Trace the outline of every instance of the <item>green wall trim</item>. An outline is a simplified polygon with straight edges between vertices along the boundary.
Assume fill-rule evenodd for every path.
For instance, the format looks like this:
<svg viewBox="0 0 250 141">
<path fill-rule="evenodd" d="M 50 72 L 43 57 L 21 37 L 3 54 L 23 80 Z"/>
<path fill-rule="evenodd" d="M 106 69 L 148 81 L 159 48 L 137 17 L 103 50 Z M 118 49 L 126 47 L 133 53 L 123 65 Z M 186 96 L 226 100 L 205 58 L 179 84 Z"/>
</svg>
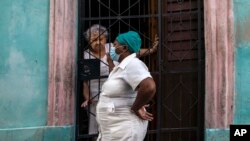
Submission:
<svg viewBox="0 0 250 141">
<path fill-rule="evenodd" d="M 205 132 L 205 141 L 229 141 L 230 135 L 229 129 L 206 129 Z"/>
<path fill-rule="evenodd" d="M 249 27 L 250 21 L 250 1 L 248 0 L 234 0 L 234 21 L 235 43 L 235 64 L 236 62 L 235 69 L 235 97 L 234 118 L 233 123 L 236 124 L 249 124 L 250 122 L 250 94 L 249 96 L 250 91 L 249 87 L 250 83 L 250 25 Z"/>
<path fill-rule="evenodd" d="M 49 22 L 49 0 L 0 0 L 0 44 L 1 51 L 0 52 L 0 114 L 0 128 L 2 129 L 27 127 L 46 126 L 47 121 L 48 73 L 48 44 Z"/>
<path fill-rule="evenodd" d="M 14 128 L 0 129 L 0 139 L 4 141 L 73 141 L 74 139 L 74 126 L 40 126 L 38 127 L 19 128 Z"/>
<path fill-rule="evenodd" d="M 239 44 L 237 49 L 236 52 L 236 63 L 237 61 L 236 68 L 236 87 L 235 106 L 234 119 L 233 123 L 236 124 L 249 124 L 250 122 L 250 103 L 249 105 L 250 99 L 250 94 L 249 96 L 250 91 L 249 87 L 250 83 L 250 55 L 250 42 L 247 44 Z"/>
</svg>

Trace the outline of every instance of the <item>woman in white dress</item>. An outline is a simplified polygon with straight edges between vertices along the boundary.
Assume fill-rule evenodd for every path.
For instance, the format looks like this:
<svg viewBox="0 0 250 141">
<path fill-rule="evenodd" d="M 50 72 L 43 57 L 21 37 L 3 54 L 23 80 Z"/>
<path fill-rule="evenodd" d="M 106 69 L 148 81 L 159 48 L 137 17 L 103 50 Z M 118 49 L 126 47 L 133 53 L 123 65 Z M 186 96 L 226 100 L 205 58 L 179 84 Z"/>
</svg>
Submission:
<svg viewBox="0 0 250 141">
<path fill-rule="evenodd" d="M 109 75 L 108 79 L 104 82 L 96 109 L 97 118 L 96 118 L 99 125 L 99 130 L 98 141 L 143 141 L 146 134 L 148 122 L 149 121 L 153 120 L 153 115 L 147 112 L 145 108 L 147 104 L 152 98 L 155 94 L 156 88 L 155 83 L 146 65 L 140 60 L 136 57 L 136 53 L 139 52 L 141 45 L 141 41 L 140 37 L 137 32 L 129 31 L 129 32 L 121 34 L 117 37 L 114 43 L 114 47 L 111 47 L 110 54 L 111 58 L 115 61 L 119 61 L 119 64 L 113 68 Z"/>
<path fill-rule="evenodd" d="M 113 66 L 113 62 L 112 61 L 108 63 L 107 60 L 107 54 L 109 51 L 112 45 L 112 43 L 106 43 L 107 41 L 108 33 L 106 28 L 98 24 L 96 24 L 92 26 L 84 33 L 85 38 L 89 43 L 90 44 L 90 48 L 84 51 L 84 59 L 100 59 L 100 75 L 103 76 L 108 76 L 109 74 L 109 66 Z M 97 134 L 98 132 L 98 127 L 95 116 L 96 112 L 96 105 L 99 97 L 100 89 L 102 85 L 106 80 L 108 78 L 99 78 L 101 79 L 97 79 L 87 80 L 83 82 L 83 90 L 84 102 L 80 106 L 85 108 L 85 107 L 89 106 L 89 123 L 88 128 L 89 126 L 88 133 L 91 134 Z"/>
<path fill-rule="evenodd" d="M 114 66 L 118 64 L 118 62 L 117 61 L 113 61 L 110 59 L 106 59 L 110 56 L 106 54 L 109 53 L 111 48 L 113 45 L 113 43 L 107 43 L 108 34 L 107 29 L 103 26 L 99 24 L 94 24 L 89 28 L 85 31 L 84 35 L 90 46 L 90 48 L 84 51 L 84 59 L 99 59 L 101 60 L 100 67 L 100 73 L 101 77 L 108 76 L 110 71 Z M 100 78 L 102 79 L 85 80 L 83 84 L 83 92 L 84 100 L 82 104 L 81 103 L 81 107 L 85 108 L 89 105 L 89 126 L 88 133 L 91 134 L 97 134 L 98 132 L 98 126 L 96 122 L 96 106 L 99 96 L 101 88 L 103 84 L 107 79 L 108 78 Z M 155 52 L 156 52 L 158 45 L 158 38 L 156 34 L 155 39 L 152 48 L 148 49 L 142 49 L 137 53 L 137 57 L 140 57 L 149 55 Z"/>
</svg>

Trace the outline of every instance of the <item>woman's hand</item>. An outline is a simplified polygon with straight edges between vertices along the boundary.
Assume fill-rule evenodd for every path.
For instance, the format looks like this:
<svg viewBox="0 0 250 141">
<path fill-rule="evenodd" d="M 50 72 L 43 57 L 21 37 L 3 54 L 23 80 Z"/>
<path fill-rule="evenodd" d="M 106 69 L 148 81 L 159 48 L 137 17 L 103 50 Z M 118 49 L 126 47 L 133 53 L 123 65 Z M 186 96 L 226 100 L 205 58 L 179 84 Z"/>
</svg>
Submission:
<svg viewBox="0 0 250 141">
<path fill-rule="evenodd" d="M 106 53 L 107 58 L 107 62 L 110 64 L 113 64 L 113 61 L 109 53 Z"/>
<path fill-rule="evenodd" d="M 150 54 L 156 52 L 159 44 L 159 38 L 157 34 L 156 33 L 153 45 L 151 49 L 150 50 Z"/>
<path fill-rule="evenodd" d="M 85 100 L 81 105 L 82 108 L 84 108 L 91 104 L 91 101 L 87 100 Z"/>
<path fill-rule="evenodd" d="M 112 61 L 111 57 L 109 53 L 106 53 L 108 65 L 109 65 L 109 72 L 111 72 L 115 66 L 113 60 Z"/>
<path fill-rule="evenodd" d="M 137 116 L 144 120 L 147 120 L 152 121 L 153 119 L 153 114 L 150 113 L 146 111 L 146 107 L 149 107 L 149 105 L 145 105 L 142 107 L 137 111 L 135 113 Z"/>
</svg>

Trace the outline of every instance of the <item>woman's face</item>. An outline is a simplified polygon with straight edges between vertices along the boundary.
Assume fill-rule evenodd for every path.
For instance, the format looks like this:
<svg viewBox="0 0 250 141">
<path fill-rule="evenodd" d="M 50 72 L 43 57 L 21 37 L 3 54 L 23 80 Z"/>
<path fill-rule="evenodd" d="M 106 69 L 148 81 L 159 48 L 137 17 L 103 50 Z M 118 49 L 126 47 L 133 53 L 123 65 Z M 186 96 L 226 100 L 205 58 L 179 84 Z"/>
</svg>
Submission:
<svg viewBox="0 0 250 141">
<path fill-rule="evenodd" d="M 121 45 L 116 39 L 113 44 L 114 44 L 115 50 L 116 53 L 119 54 L 123 52 L 124 52 L 124 47 L 127 45 Z"/>
<path fill-rule="evenodd" d="M 99 50 L 102 46 L 104 49 L 107 40 L 105 35 L 100 35 L 99 37 L 99 34 L 91 34 L 90 42 L 91 46 L 92 49 L 96 51 L 100 51 Z"/>
</svg>

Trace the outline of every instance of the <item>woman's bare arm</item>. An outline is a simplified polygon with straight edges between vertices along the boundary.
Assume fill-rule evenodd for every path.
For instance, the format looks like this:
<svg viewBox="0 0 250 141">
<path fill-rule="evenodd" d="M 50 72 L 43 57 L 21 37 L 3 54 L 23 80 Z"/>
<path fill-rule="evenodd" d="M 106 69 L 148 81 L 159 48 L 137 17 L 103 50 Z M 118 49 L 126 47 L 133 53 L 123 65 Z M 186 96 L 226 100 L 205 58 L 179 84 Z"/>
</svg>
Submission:
<svg viewBox="0 0 250 141">
<path fill-rule="evenodd" d="M 109 72 L 111 72 L 115 66 L 113 60 L 111 58 L 109 53 L 105 54 L 107 55 L 107 60 L 109 68 Z"/>
<path fill-rule="evenodd" d="M 89 85 L 88 81 L 84 81 L 83 84 L 83 91 L 84 101 L 81 105 L 81 107 L 87 107 L 89 105 L 90 101 L 90 97 L 88 96 L 90 96 Z"/>
<path fill-rule="evenodd" d="M 146 49 L 148 48 L 139 49 L 141 50 L 137 53 L 137 57 L 142 57 L 147 56 L 151 54 L 156 52 L 159 44 L 159 38 L 157 34 L 155 36 L 154 42 L 152 48 Z"/>
<path fill-rule="evenodd" d="M 153 119 L 153 115 L 152 114 L 147 112 L 145 108 L 148 102 L 152 99 L 156 92 L 156 86 L 154 81 L 153 78 L 146 78 L 140 83 L 138 87 L 138 91 L 137 96 L 134 103 L 133 104 L 131 108 L 132 112 L 133 110 L 137 116 L 145 120 L 151 120 Z"/>
</svg>

